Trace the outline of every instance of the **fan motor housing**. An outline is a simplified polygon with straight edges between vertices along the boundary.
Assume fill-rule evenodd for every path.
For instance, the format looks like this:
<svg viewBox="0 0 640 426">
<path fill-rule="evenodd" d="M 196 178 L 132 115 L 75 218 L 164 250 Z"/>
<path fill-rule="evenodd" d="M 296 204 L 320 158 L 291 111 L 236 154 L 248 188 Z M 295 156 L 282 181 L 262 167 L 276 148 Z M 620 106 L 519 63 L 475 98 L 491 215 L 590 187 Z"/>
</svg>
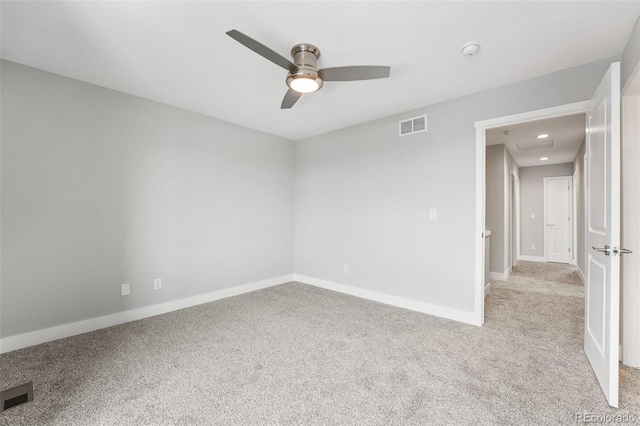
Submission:
<svg viewBox="0 0 640 426">
<path fill-rule="evenodd" d="M 288 73 L 286 80 L 287 85 L 290 86 L 291 81 L 297 78 L 303 78 L 314 79 L 318 85 L 318 89 L 322 88 L 323 82 L 319 74 L 317 68 L 317 60 L 320 55 L 320 50 L 311 44 L 303 43 L 294 46 L 291 50 L 291 54 L 295 68 Z"/>
</svg>

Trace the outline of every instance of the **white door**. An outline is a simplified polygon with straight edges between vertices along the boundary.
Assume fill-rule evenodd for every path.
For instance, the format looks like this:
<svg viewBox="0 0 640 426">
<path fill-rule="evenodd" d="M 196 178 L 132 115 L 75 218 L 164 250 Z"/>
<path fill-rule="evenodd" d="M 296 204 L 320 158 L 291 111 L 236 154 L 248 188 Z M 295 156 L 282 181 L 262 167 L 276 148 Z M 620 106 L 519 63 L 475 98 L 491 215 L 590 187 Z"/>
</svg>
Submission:
<svg viewBox="0 0 640 426">
<path fill-rule="evenodd" d="M 589 247 L 587 259 L 587 277 L 585 293 L 585 351 L 610 406 L 618 407 L 619 311 L 619 290 L 620 257 L 618 251 L 620 240 L 620 70 L 619 63 L 614 63 L 610 67 L 589 104 L 586 127 L 587 141 L 586 151 L 587 155 L 586 181 L 587 185 L 587 223 L 586 246 Z"/>
<path fill-rule="evenodd" d="M 546 246 L 547 260 L 550 262 L 565 263 L 569 263 L 571 259 L 570 233 L 571 219 L 571 202 L 572 198 L 571 183 L 571 178 L 568 177 L 544 178 L 545 190 L 545 200 Z"/>
</svg>

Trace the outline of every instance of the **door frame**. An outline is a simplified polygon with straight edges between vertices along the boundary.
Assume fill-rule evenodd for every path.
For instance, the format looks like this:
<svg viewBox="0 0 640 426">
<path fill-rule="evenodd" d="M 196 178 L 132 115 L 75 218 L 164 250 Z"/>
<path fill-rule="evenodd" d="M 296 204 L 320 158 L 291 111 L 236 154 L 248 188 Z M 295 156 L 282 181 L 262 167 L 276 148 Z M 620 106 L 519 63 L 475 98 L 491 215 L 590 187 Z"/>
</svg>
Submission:
<svg viewBox="0 0 640 426">
<path fill-rule="evenodd" d="M 572 208 L 571 227 L 572 243 L 572 248 L 571 265 L 577 266 L 577 255 L 578 245 L 577 241 L 578 231 L 577 227 L 578 215 L 577 210 L 578 206 L 577 193 L 576 188 L 578 176 L 577 175 L 577 168 L 573 174 L 571 183 L 572 187 Z"/>
<path fill-rule="evenodd" d="M 621 93 L 621 148 L 624 152 L 622 163 L 622 204 L 621 243 L 624 248 L 635 250 L 632 255 L 621 257 L 621 292 L 622 306 L 620 354 L 620 359 L 624 365 L 640 368 L 640 308 L 640 290 L 637 286 L 637 281 L 640 275 L 640 203 L 636 202 L 634 206 L 627 206 L 630 200 L 637 200 L 637 195 L 640 191 L 640 120 L 637 115 L 640 107 L 640 65 L 639 63 L 627 81 Z M 632 153 L 627 152 L 630 148 L 635 152 L 635 161 L 625 162 Z M 634 226 L 628 227 L 627 222 L 634 221 Z M 633 166 L 635 170 L 629 169 L 629 165 Z M 627 217 L 631 215 L 636 217 Z"/>
<path fill-rule="evenodd" d="M 569 191 L 573 193 L 573 176 L 554 176 L 552 177 L 543 177 L 543 220 L 545 225 L 544 232 L 544 256 L 545 262 L 548 262 L 548 235 L 547 216 L 547 183 L 549 180 L 560 179 L 567 179 L 570 187 Z M 573 237 L 571 228 L 573 227 L 574 219 L 573 205 L 570 205 L 568 214 L 570 215 L 569 224 L 569 250 L 570 256 L 568 264 L 572 264 L 572 258 L 574 250 L 573 247 Z M 571 203 L 573 204 L 573 197 L 571 194 L 570 199 Z"/>
<path fill-rule="evenodd" d="M 476 134 L 476 198 L 475 203 L 476 207 L 475 228 L 476 233 L 475 248 L 475 283 L 474 306 L 474 324 L 480 326 L 484 324 L 484 262 L 485 258 L 484 247 L 485 217 L 485 188 L 486 158 L 486 130 L 501 126 L 582 113 L 586 113 L 589 104 L 589 100 L 516 114 L 489 119 L 475 122 Z"/>
<path fill-rule="evenodd" d="M 512 183 L 513 213 L 511 235 L 513 243 L 512 262 L 511 260 L 512 267 L 517 266 L 518 260 L 520 257 L 520 183 L 519 176 L 512 172 L 511 179 Z"/>
<path fill-rule="evenodd" d="M 577 269 L 581 272 L 581 276 L 586 289 L 586 287 L 588 270 L 587 266 L 588 256 L 588 247 L 586 243 L 586 237 L 588 225 L 587 218 L 587 204 L 588 184 L 586 172 L 587 162 L 586 141 L 586 137 L 584 142 L 585 146 L 585 153 L 583 159 L 582 158 L 583 164 L 583 177 L 584 181 L 582 185 L 582 190 L 583 202 L 581 207 L 584 213 L 583 224 L 583 228 L 581 231 L 584 237 L 584 249 L 583 253 L 584 259 L 584 271 L 580 270 L 580 265 L 577 265 Z"/>
</svg>

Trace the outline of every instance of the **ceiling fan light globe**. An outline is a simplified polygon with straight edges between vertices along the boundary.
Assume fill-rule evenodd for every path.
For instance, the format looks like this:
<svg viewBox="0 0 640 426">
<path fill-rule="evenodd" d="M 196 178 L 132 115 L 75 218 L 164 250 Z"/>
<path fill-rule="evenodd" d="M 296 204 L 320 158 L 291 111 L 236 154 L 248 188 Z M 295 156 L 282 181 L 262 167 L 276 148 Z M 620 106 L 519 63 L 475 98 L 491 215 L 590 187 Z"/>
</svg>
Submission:
<svg viewBox="0 0 640 426">
<path fill-rule="evenodd" d="M 316 91 L 320 88 L 320 84 L 316 80 L 315 78 L 303 77 L 292 78 L 289 83 L 289 87 L 293 90 L 299 93 L 311 93 Z"/>
</svg>

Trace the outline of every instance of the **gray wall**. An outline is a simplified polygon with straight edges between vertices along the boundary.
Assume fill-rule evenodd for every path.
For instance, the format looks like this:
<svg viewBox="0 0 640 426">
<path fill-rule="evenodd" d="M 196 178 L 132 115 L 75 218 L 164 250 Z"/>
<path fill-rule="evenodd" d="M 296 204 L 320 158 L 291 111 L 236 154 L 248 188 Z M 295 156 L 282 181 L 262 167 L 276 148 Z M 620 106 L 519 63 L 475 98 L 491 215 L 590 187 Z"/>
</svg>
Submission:
<svg viewBox="0 0 640 426">
<path fill-rule="evenodd" d="M 193 113 L 7 62 L 2 61 L 2 238 L 1 337 L 149 305 L 291 273 L 294 240 L 295 272 L 465 311 L 473 311 L 475 227 L 475 121 L 589 99 L 612 59 L 598 62 L 459 98 L 301 141 L 294 147 L 292 142 Z M 397 120 L 428 113 L 429 132 L 399 138 L 397 134 Z M 117 292 L 122 282 L 132 283 L 132 295 L 122 299 Z M 293 241 L 293 152 L 295 148 L 295 237 Z M 163 290 L 152 291 L 152 278 L 163 278 Z M 428 208 L 438 208 L 438 220 L 428 220 Z M 350 275 L 343 274 L 343 264 L 351 266 Z"/>
<path fill-rule="evenodd" d="M 474 299 L 474 269 L 475 229 L 475 122 L 482 120 L 590 99 L 612 60 L 598 62 L 478 93 L 303 140 L 296 144 L 295 237 L 295 271 L 300 274 L 465 311 L 472 312 Z M 398 137 L 398 121 L 427 113 L 428 132 Z M 429 208 L 437 208 L 438 220 L 429 220 Z M 342 273 L 345 264 L 350 266 L 350 274 Z"/>
<path fill-rule="evenodd" d="M 504 270 L 501 272 L 506 272 L 509 268 L 513 266 L 513 260 L 515 257 L 513 253 L 516 249 L 515 244 L 515 231 L 514 216 L 516 213 L 516 209 L 514 197 L 513 183 L 513 176 L 519 177 L 519 168 L 509 151 L 505 147 L 505 224 L 505 240 L 504 244 L 505 248 L 504 253 Z"/>
<path fill-rule="evenodd" d="M 491 231 L 490 250 L 490 272 L 503 273 L 505 270 L 504 257 L 505 216 L 504 218 L 505 206 L 504 191 L 505 185 L 505 154 L 506 150 L 504 145 L 494 145 L 486 147 L 485 214 L 485 227 Z"/>
<path fill-rule="evenodd" d="M 510 208 L 513 204 L 511 199 L 512 189 L 512 174 L 518 175 L 518 167 L 504 144 L 487 146 L 486 150 L 485 213 L 485 220 L 486 228 L 491 231 L 490 266 L 490 272 L 504 273 L 512 266 L 511 245 L 511 225 Z"/>
<path fill-rule="evenodd" d="M 576 261 L 578 267 L 585 277 L 586 269 L 585 236 L 586 238 L 585 217 L 586 210 L 585 185 L 586 180 L 585 173 L 584 160 L 586 145 L 583 141 L 574 161 L 574 170 L 576 173 L 576 182 L 574 182 L 574 191 L 576 191 L 577 201 L 577 216 L 576 220 L 577 234 Z"/>
<path fill-rule="evenodd" d="M 628 41 L 624 50 L 621 62 L 621 87 L 624 87 L 629 78 L 636 67 L 640 62 L 640 17 L 635 25 L 629 40 Z"/>
<path fill-rule="evenodd" d="M 2 61 L 2 143 L 1 172 L 2 214 L 1 333 L 4 337 L 288 274 L 293 271 L 293 142 L 197 114 L 9 62 Z M 131 283 L 131 296 L 119 297 L 120 283 Z M 153 291 L 153 278 L 163 278 L 163 290 Z"/>
<path fill-rule="evenodd" d="M 543 178 L 547 177 L 566 176 L 572 177 L 574 168 L 573 163 L 566 163 L 543 166 L 525 167 L 520 168 L 520 178 L 521 218 L 520 222 L 521 226 L 521 255 L 542 257 L 540 256 L 544 256 L 544 234 L 545 230 L 544 217 L 544 183 Z M 531 245 L 535 245 L 537 250 L 531 250 Z M 535 218 L 531 218 L 531 213 L 535 213 Z"/>
</svg>

